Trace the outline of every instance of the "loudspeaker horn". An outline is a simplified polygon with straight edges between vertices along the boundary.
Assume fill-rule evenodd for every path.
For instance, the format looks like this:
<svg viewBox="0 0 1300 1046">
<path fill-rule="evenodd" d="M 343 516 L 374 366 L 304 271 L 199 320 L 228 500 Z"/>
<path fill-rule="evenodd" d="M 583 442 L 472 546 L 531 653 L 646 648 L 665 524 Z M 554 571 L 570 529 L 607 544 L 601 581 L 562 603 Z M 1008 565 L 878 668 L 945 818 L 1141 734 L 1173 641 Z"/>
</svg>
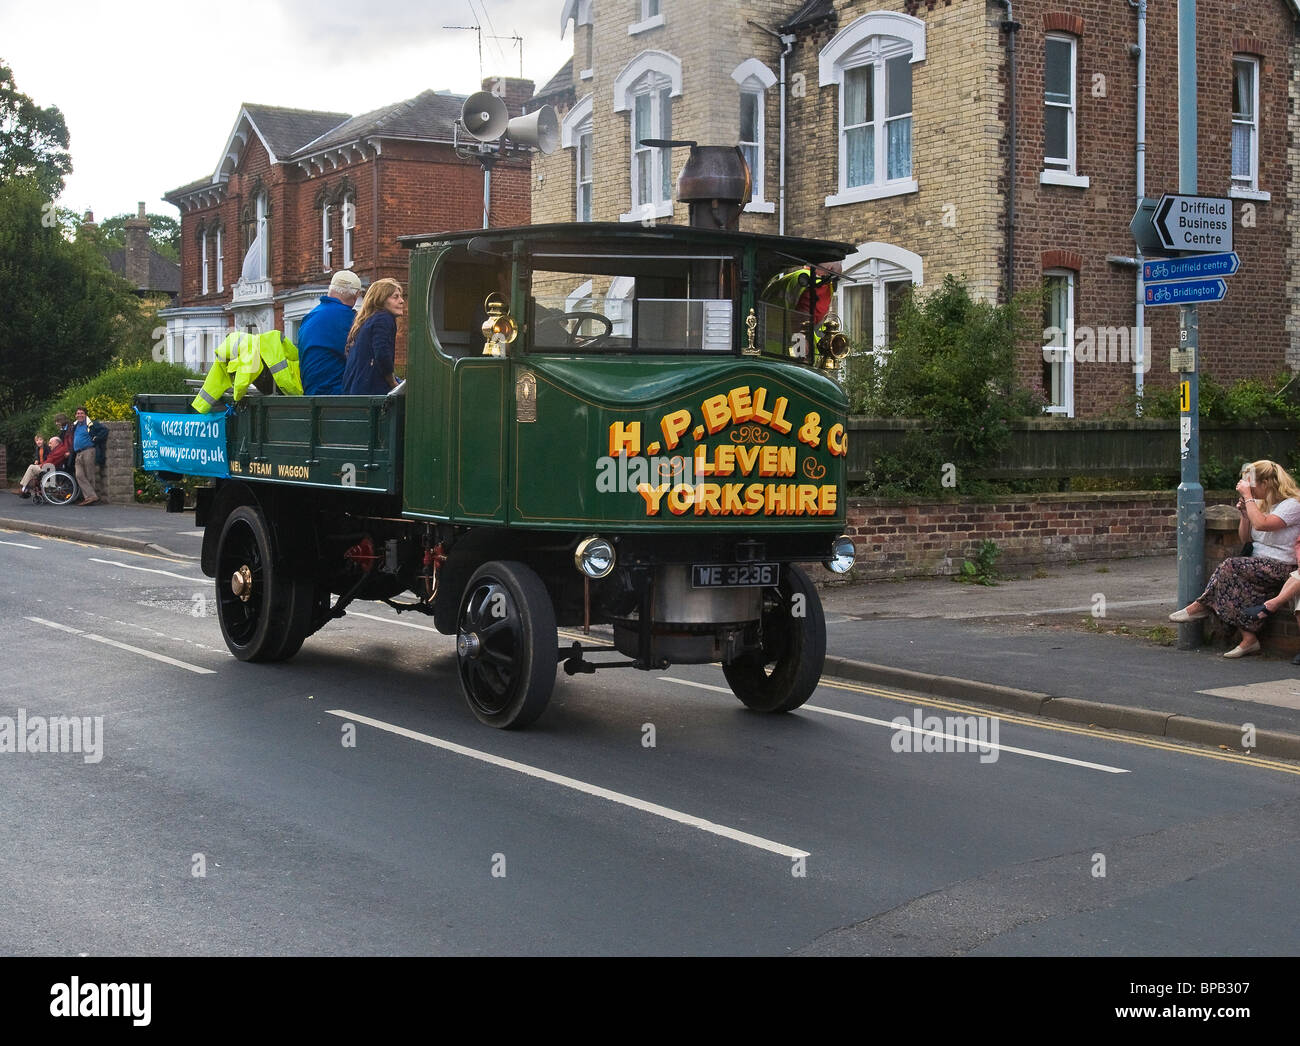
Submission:
<svg viewBox="0 0 1300 1046">
<path fill-rule="evenodd" d="M 499 97 L 489 92 L 481 91 L 473 94 L 463 104 L 460 121 L 467 132 L 480 140 L 493 141 L 500 137 L 506 129 L 508 122 L 507 107 Z"/>
<path fill-rule="evenodd" d="M 550 105 L 544 105 L 535 112 L 509 120 L 505 132 L 506 137 L 512 142 L 518 145 L 535 148 L 544 154 L 549 154 L 555 151 L 560 142 L 560 131 L 558 119 L 555 109 Z"/>
</svg>

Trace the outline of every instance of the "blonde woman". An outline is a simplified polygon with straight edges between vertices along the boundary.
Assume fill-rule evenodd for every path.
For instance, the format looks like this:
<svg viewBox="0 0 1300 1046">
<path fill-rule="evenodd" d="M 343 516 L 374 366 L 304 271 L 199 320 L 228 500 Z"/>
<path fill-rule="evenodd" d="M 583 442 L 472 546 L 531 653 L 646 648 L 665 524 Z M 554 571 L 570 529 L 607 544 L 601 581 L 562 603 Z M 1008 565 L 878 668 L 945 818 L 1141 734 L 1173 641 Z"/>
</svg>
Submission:
<svg viewBox="0 0 1300 1046">
<path fill-rule="evenodd" d="M 394 279 L 385 278 L 376 281 L 367 289 L 362 305 L 349 333 L 346 347 L 347 361 L 344 368 L 343 395 L 386 395 L 397 383 L 393 372 L 398 318 L 405 314 L 405 301 L 401 285 Z"/>
<path fill-rule="evenodd" d="M 1238 485 L 1239 539 L 1252 542 L 1251 556 L 1229 558 L 1217 567 L 1204 592 L 1190 605 L 1170 615 L 1170 620 L 1178 623 L 1205 618 L 1213 611 L 1228 625 L 1242 629 L 1241 644 L 1223 655 L 1228 658 L 1239 658 L 1260 653 L 1260 643 L 1255 635 L 1269 615 L 1259 613 L 1261 603 L 1280 589 L 1296 565 L 1295 544 L 1300 535 L 1300 490 L 1286 471 L 1275 462 L 1262 459 L 1244 467 Z"/>
</svg>

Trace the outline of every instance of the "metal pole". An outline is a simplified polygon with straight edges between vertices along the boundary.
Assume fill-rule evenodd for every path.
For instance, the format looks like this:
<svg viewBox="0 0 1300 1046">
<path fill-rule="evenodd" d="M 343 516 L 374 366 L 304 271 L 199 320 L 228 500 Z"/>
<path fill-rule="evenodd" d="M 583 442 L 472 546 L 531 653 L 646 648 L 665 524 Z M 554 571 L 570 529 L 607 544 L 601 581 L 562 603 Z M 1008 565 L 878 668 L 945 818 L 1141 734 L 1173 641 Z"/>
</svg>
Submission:
<svg viewBox="0 0 1300 1046">
<path fill-rule="evenodd" d="M 1184 607 L 1194 600 L 1204 589 L 1204 492 L 1199 480 L 1198 310 L 1194 305 L 1180 309 L 1180 349 L 1192 349 L 1197 357 L 1189 372 L 1181 376 L 1188 386 L 1187 394 L 1181 397 L 1180 432 L 1181 481 L 1178 490 L 1177 517 L 1179 604 Z M 1179 166 L 1179 192 L 1194 196 L 1197 192 L 1197 142 L 1196 15 L 1195 0 L 1178 0 Z M 1188 622 L 1179 625 L 1178 649 L 1193 649 L 1201 644 L 1202 633 L 1200 622 Z"/>
<path fill-rule="evenodd" d="M 485 229 L 489 228 L 490 199 L 491 191 L 491 164 L 485 161 L 483 164 L 484 180 L 483 185 L 483 223 L 482 227 Z"/>
</svg>

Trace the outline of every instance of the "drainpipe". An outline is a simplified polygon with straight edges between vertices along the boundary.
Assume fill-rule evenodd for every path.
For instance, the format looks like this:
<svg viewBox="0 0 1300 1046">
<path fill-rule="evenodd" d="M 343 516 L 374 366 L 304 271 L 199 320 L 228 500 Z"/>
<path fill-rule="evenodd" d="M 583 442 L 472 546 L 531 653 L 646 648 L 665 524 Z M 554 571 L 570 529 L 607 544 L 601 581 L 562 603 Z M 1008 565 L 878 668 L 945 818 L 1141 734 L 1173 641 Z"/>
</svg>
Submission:
<svg viewBox="0 0 1300 1046">
<path fill-rule="evenodd" d="M 749 18 L 748 23 L 782 42 L 783 49 L 780 55 L 778 88 L 780 93 L 779 106 L 779 190 L 778 213 L 778 235 L 785 235 L 786 167 L 786 95 L 787 87 L 786 78 L 787 60 L 793 49 L 796 39 L 796 35 L 780 33 Z"/>
<path fill-rule="evenodd" d="M 1136 188 L 1137 202 L 1140 207 L 1145 195 L 1145 143 L 1146 73 L 1146 38 L 1147 0 L 1129 0 L 1130 5 L 1138 11 L 1138 39 L 1133 51 L 1137 57 L 1136 136 Z M 1144 374 L 1147 364 L 1146 354 L 1152 350 L 1145 340 L 1143 259 L 1140 245 L 1137 249 L 1136 296 L 1134 338 L 1138 347 L 1135 360 L 1136 415 L 1142 416 L 1142 399 L 1144 392 Z"/>
<path fill-rule="evenodd" d="M 794 35 L 781 34 L 780 40 L 784 46 L 780 56 L 780 78 L 779 87 L 780 91 L 779 118 L 779 202 L 778 235 L 785 235 L 786 179 L 786 95 L 787 87 L 786 80 L 787 58 L 791 54 L 796 39 Z"/>
<path fill-rule="evenodd" d="M 1014 20 L 1011 0 L 997 0 L 1006 8 L 1007 18 L 1000 23 L 1000 30 L 1007 34 L 1008 72 L 1008 172 L 1006 246 L 1005 276 L 1006 294 L 1009 302 L 1014 293 L 1014 261 L 1016 212 L 1015 205 L 1016 165 L 1016 53 L 1015 46 L 1016 34 L 1022 25 Z"/>
</svg>

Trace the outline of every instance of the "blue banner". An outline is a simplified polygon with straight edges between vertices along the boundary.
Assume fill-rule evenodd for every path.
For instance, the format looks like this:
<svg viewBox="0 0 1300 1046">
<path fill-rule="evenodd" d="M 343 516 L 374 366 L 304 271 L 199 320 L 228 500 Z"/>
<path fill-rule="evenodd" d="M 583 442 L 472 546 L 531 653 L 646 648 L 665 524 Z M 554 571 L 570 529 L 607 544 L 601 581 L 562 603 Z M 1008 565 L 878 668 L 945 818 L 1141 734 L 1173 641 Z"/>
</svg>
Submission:
<svg viewBox="0 0 1300 1046">
<path fill-rule="evenodd" d="M 226 415 L 171 414 L 137 411 L 139 417 L 143 468 L 148 471 L 161 471 L 224 478 L 230 475 L 226 451 Z"/>
</svg>

